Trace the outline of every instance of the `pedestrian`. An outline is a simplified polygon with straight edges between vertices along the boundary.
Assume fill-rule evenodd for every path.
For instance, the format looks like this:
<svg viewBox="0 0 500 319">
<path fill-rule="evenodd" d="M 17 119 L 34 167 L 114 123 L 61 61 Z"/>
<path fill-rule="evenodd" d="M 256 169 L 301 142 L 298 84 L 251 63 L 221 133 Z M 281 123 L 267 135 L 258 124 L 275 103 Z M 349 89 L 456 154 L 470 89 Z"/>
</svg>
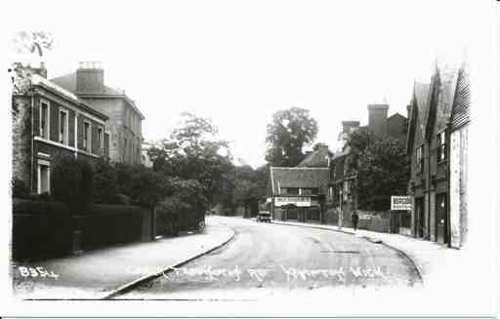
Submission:
<svg viewBox="0 0 500 319">
<path fill-rule="evenodd" d="M 358 225 L 359 215 L 355 212 L 353 212 L 352 217 L 352 221 L 354 230 L 357 230 L 357 223 Z"/>
</svg>

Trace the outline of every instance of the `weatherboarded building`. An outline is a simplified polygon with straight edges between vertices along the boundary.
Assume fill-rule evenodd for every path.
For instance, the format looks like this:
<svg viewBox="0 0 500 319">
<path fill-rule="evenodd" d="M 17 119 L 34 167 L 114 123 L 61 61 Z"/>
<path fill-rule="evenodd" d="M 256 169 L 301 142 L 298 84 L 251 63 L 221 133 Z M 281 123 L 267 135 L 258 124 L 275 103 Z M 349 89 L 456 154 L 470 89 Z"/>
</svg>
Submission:
<svg viewBox="0 0 500 319">
<path fill-rule="evenodd" d="M 412 235 L 418 237 L 456 247 L 461 247 L 467 231 L 466 221 L 467 191 L 467 144 L 469 117 L 468 86 L 467 78 L 463 67 L 459 68 L 443 67 L 436 69 L 429 84 L 415 83 L 411 105 L 409 128 L 407 143 L 407 151 L 411 159 L 411 179 L 409 185 L 409 192 L 414 198 L 414 208 L 412 212 Z"/>
<path fill-rule="evenodd" d="M 294 220 L 306 222 L 322 222 L 325 200 L 328 191 L 329 171 L 329 167 L 302 167 L 270 167 L 270 188 L 268 196 L 268 205 L 274 219 L 281 220 Z"/>
</svg>

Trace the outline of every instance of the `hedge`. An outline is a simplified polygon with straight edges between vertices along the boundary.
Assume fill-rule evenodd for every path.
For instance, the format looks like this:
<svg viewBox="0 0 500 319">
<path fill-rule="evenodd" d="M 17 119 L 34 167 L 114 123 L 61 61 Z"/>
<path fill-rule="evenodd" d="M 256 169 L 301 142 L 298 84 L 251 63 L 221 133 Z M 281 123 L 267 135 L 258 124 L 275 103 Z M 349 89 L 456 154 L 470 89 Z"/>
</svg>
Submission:
<svg viewBox="0 0 500 319">
<path fill-rule="evenodd" d="M 70 252 L 72 247 L 71 235 L 72 221 L 69 209 L 65 204 L 57 202 L 34 201 L 14 199 L 13 204 L 14 213 L 13 218 L 12 245 L 13 259 L 17 260 L 50 258 L 62 256 Z"/>
<path fill-rule="evenodd" d="M 33 260 L 58 257 L 71 254 L 73 246 L 73 230 L 81 230 L 81 246 L 82 250 L 88 250 L 120 243 L 137 241 L 141 239 L 143 211 L 140 207 L 120 205 L 93 205 L 81 215 L 72 215 L 70 209 L 63 203 L 13 199 L 13 218 L 12 247 L 14 260 Z"/>
<path fill-rule="evenodd" d="M 93 205 L 90 209 L 85 212 L 85 215 L 75 216 L 76 224 L 78 228 L 82 231 L 82 249 L 86 250 L 98 248 L 120 243 L 132 242 L 141 240 L 142 230 L 142 219 L 145 212 L 143 209 L 135 206 L 117 205 Z"/>
</svg>

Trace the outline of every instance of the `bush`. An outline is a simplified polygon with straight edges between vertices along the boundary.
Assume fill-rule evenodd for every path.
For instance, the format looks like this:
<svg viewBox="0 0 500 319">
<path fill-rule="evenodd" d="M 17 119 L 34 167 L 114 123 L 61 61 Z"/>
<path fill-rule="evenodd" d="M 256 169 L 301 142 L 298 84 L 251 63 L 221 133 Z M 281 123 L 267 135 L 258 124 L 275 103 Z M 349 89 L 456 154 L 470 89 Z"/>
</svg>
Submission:
<svg viewBox="0 0 500 319">
<path fill-rule="evenodd" d="M 66 204 L 59 202 L 33 201 L 27 200 L 13 199 L 13 220 L 12 247 L 14 260 L 36 260 L 64 256 L 72 253 L 73 231 L 77 229 L 82 231 L 81 244 L 82 250 L 88 250 L 120 243 L 132 242 L 141 240 L 143 216 L 147 211 L 135 206 L 111 205 L 92 205 L 81 215 L 71 215 L 71 210 Z"/>
<path fill-rule="evenodd" d="M 122 243 L 132 242 L 141 240 L 142 230 L 142 218 L 146 211 L 136 206 L 112 205 L 93 205 L 86 211 L 84 215 L 79 216 L 75 216 L 76 223 L 82 232 L 82 248 L 86 250 Z"/>
<path fill-rule="evenodd" d="M 71 156 L 59 156 L 54 161 L 54 168 L 52 174 L 53 195 L 56 200 L 64 201 L 74 212 L 81 212 L 93 201 L 94 181 L 94 170 L 92 165 L 84 159 Z"/>
<path fill-rule="evenodd" d="M 95 167 L 94 184 L 95 189 L 94 196 L 94 202 L 97 203 L 113 204 L 117 204 L 121 203 L 118 194 L 118 185 L 117 172 L 114 166 L 107 162 L 102 160 L 97 162 Z"/>
</svg>

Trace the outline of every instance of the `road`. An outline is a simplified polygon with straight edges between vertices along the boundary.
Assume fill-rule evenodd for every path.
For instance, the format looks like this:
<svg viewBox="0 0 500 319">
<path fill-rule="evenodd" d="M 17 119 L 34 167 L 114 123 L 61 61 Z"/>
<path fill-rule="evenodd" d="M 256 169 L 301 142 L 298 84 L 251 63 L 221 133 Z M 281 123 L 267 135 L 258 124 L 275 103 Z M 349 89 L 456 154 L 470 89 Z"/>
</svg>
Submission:
<svg viewBox="0 0 500 319">
<path fill-rule="evenodd" d="M 384 289 L 384 287 L 412 287 L 420 284 L 418 275 L 413 265 L 408 259 L 397 252 L 381 244 L 374 243 L 358 236 L 335 231 L 270 223 L 261 223 L 246 219 L 216 217 L 222 222 L 231 227 L 235 232 L 235 237 L 229 244 L 182 267 L 170 271 L 155 279 L 141 285 L 132 291 L 118 297 L 130 299 L 184 299 L 231 298 L 242 299 L 279 293 L 322 291 L 326 289 Z"/>
</svg>

